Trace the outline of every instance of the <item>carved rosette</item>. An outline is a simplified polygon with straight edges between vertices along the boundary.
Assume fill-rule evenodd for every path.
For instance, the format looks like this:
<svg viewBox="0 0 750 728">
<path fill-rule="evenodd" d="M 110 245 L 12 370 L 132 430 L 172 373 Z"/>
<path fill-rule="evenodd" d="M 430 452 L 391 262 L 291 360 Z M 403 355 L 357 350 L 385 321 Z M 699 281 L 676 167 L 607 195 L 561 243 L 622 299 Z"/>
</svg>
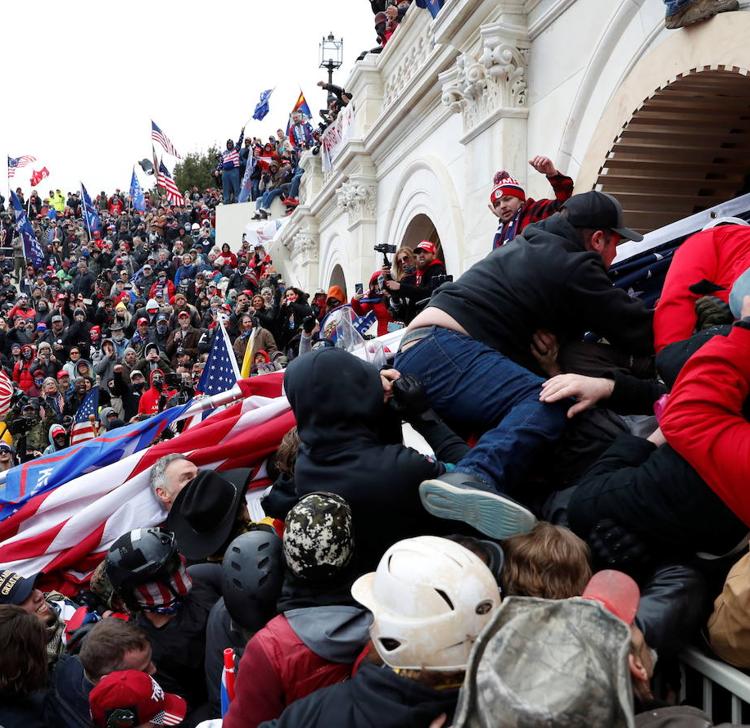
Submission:
<svg viewBox="0 0 750 728">
<path fill-rule="evenodd" d="M 336 193 L 337 199 L 337 206 L 342 210 L 348 212 L 350 225 L 364 220 L 374 219 L 376 206 L 376 186 L 372 185 L 353 182 L 344 182 L 338 189 Z"/>
<path fill-rule="evenodd" d="M 464 53 L 457 58 L 454 68 L 440 76 L 443 83 L 442 103 L 456 113 L 461 113 L 464 121 L 464 129 L 468 131 L 475 127 L 491 114 L 499 110 L 507 110 L 515 115 L 526 109 L 529 50 L 524 41 L 512 41 L 508 42 L 485 38 L 483 48 L 479 55 Z"/>
</svg>

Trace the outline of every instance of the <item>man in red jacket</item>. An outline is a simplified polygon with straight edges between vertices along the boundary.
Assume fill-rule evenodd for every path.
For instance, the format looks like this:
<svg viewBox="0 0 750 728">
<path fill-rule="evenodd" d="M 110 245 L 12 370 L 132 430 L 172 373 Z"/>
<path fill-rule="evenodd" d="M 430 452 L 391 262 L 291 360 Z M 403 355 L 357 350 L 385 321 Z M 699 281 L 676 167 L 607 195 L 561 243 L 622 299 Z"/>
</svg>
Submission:
<svg viewBox="0 0 750 728">
<path fill-rule="evenodd" d="M 750 267 L 750 227 L 742 220 L 729 218 L 733 224 L 722 224 L 702 231 L 688 238 L 677 250 L 666 276 L 660 299 L 657 303 L 654 318 L 654 342 L 657 353 L 669 344 L 689 338 L 693 333 L 696 323 L 695 301 L 703 295 L 713 295 L 726 302 L 731 288 L 736 279 Z"/>
<path fill-rule="evenodd" d="M 354 549 L 351 508 L 342 497 L 329 493 L 312 493 L 303 497 L 291 510 L 286 518 L 283 545 L 287 573 L 279 604 L 280 614 L 252 637 L 243 654 L 236 683 L 236 695 L 224 720 L 224 728 L 254 728 L 263 722 L 279 717 L 287 705 L 320 689 L 344 681 L 350 677 L 353 664 L 369 640 L 370 614 L 354 602 L 349 592 L 355 574 L 352 568 Z"/>
</svg>

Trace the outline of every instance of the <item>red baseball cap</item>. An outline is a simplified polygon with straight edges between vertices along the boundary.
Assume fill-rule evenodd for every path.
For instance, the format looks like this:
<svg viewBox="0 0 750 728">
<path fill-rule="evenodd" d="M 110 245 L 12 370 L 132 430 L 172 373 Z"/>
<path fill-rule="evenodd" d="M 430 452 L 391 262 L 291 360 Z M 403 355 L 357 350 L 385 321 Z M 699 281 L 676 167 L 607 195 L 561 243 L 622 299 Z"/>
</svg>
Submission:
<svg viewBox="0 0 750 728">
<path fill-rule="evenodd" d="M 144 317 L 142 317 L 137 320 L 137 325 L 146 324 L 148 324 L 148 319 Z"/>
<path fill-rule="evenodd" d="M 435 244 L 429 241 L 422 241 L 416 246 L 415 250 L 422 250 L 428 253 L 435 255 L 437 251 Z"/>
<path fill-rule="evenodd" d="M 178 318 L 187 317 L 189 318 L 190 316 L 190 312 L 183 310 L 178 313 Z"/>
<path fill-rule="evenodd" d="M 139 726 L 150 722 L 157 725 L 172 726 L 178 725 L 184 720 L 187 710 L 187 705 L 184 699 L 177 695 L 164 692 L 160 685 L 147 673 L 135 670 L 126 670 L 111 673 L 103 677 L 89 694 L 89 701 L 92 718 L 95 725 L 104 728 L 112 718 L 118 719 L 125 725 Z"/>
</svg>

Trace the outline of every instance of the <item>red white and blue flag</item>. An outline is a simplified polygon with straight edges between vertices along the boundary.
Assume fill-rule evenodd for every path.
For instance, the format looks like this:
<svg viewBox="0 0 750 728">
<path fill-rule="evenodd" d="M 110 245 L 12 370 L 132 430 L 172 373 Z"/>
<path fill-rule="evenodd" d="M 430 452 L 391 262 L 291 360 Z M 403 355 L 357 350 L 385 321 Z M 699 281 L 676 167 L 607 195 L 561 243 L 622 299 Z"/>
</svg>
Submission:
<svg viewBox="0 0 750 728">
<path fill-rule="evenodd" d="M 181 158 L 171 141 L 152 120 L 152 127 L 151 138 L 163 147 L 163 149 L 169 154 L 177 158 Z"/>
<path fill-rule="evenodd" d="M 35 161 L 37 161 L 35 156 L 29 155 L 22 155 L 22 156 L 15 158 L 8 156 L 7 160 L 8 174 L 9 179 L 14 177 L 17 169 L 20 169 Z"/>
<path fill-rule="evenodd" d="M 224 650 L 224 664 L 221 677 L 220 693 L 222 718 L 226 717 L 231 703 L 235 698 L 236 690 L 235 684 L 236 678 L 235 652 L 231 647 Z"/>
<path fill-rule="evenodd" d="M 165 190 L 167 198 L 170 204 L 175 205 L 184 205 L 185 201 L 177 186 L 163 162 L 164 161 L 160 161 L 158 166 L 157 175 L 157 186 Z"/>
<path fill-rule="evenodd" d="M 0 490 L 14 490 L 15 495 L 0 521 L 0 564 L 27 576 L 43 572 L 42 586 L 72 592 L 86 580 L 116 538 L 132 529 L 159 525 L 167 516 L 152 493 L 149 482 L 151 469 L 158 459 L 172 452 L 183 453 L 200 468 L 223 470 L 244 467 L 254 468 L 253 488 L 261 490 L 270 484 L 264 465 L 265 459 L 278 448 L 282 438 L 295 422 L 286 397 L 282 395 L 283 372 L 238 381 L 245 398 L 176 437 L 142 449 L 137 445 L 150 442 L 176 415 L 170 409 L 137 425 L 151 426 L 150 430 L 134 430 L 135 425 L 119 429 L 74 448 L 40 458 L 15 469 L 26 474 L 24 491 L 19 495 L 21 477 L 16 472 Z M 98 458 L 81 453 L 90 449 L 96 451 Z M 55 477 L 60 469 L 64 469 L 65 477 Z"/>
<path fill-rule="evenodd" d="M 97 433 L 95 423 L 91 421 L 91 417 L 96 418 L 98 412 L 99 394 L 99 387 L 95 386 L 89 391 L 77 410 L 71 430 L 70 441 L 71 446 L 79 444 L 95 438 Z"/>
</svg>

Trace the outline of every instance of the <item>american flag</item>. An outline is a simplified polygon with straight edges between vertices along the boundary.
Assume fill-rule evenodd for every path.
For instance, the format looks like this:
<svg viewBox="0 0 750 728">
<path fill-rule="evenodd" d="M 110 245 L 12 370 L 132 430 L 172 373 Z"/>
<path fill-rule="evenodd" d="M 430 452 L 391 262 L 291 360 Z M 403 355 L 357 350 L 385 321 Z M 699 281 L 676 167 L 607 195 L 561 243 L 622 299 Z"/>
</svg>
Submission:
<svg viewBox="0 0 750 728">
<path fill-rule="evenodd" d="M 151 138 L 162 146 L 167 153 L 177 158 L 181 158 L 175 147 L 169 139 L 156 124 L 152 121 L 152 127 Z"/>
<path fill-rule="evenodd" d="M 13 391 L 13 383 L 5 371 L 0 368 L 0 418 L 4 417 L 10 409 L 10 404 Z"/>
<path fill-rule="evenodd" d="M 288 401 L 282 394 L 283 372 L 238 381 L 245 398 L 178 436 L 124 456 L 99 469 L 84 468 L 57 487 L 32 496 L 17 510 L 0 522 L 0 564 L 27 576 L 44 571 L 44 587 L 62 589 L 70 593 L 87 579 L 115 539 L 134 528 L 146 528 L 162 523 L 166 515 L 152 493 L 149 482 L 151 469 L 158 459 L 172 452 L 182 453 L 200 468 L 223 470 L 244 467 L 254 468 L 250 494 L 256 498 L 270 483 L 264 465 L 265 459 L 278 448 L 283 436 L 295 423 Z M 83 446 L 88 447 L 117 438 L 110 433 Z M 162 413 L 145 422 L 161 417 Z"/>
<path fill-rule="evenodd" d="M 167 198 L 170 204 L 184 205 L 185 201 L 176 184 L 164 164 L 160 161 L 157 173 L 157 186 L 165 190 Z"/>
<path fill-rule="evenodd" d="M 233 348 L 222 322 L 220 320 L 212 346 L 198 385 L 198 390 L 207 395 L 214 395 L 228 390 L 235 386 L 240 377 L 240 373 Z"/>
<path fill-rule="evenodd" d="M 30 155 L 24 155 L 17 158 L 8 157 L 7 168 L 8 166 L 8 177 L 9 179 L 15 176 L 16 170 L 26 166 L 32 162 L 37 161 L 35 157 Z"/>
<path fill-rule="evenodd" d="M 96 438 L 95 425 L 89 419 L 90 416 L 97 416 L 99 400 L 99 389 L 96 385 L 87 394 L 77 410 L 71 430 L 70 441 L 71 446 Z"/>
</svg>

